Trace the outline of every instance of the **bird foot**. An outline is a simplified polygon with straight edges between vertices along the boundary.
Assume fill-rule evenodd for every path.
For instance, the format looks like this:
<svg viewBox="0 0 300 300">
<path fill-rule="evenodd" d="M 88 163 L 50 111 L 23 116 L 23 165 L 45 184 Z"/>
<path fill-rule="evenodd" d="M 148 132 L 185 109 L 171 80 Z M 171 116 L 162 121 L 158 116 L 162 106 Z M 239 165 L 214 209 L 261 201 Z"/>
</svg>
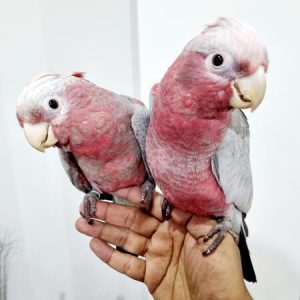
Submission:
<svg viewBox="0 0 300 300">
<path fill-rule="evenodd" d="M 216 234 L 217 234 L 216 238 L 214 240 L 207 248 L 202 254 L 205 256 L 212 254 L 220 245 L 223 241 L 227 233 L 230 233 L 236 240 L 236 234 L 232 232 L 230 224 L 227 219 L 221 219 L 223 220 L 219 220 L 215 225 L 214 224 L 207 234 L 203 237 L 203 241 L 206 242 L 210 239 Z"/>
<path fill-rule="evenodd" d="M 155 189 L 155 183 L 150 179 L 146 179 L 146 180 L 141 186 L 141 203 L 146 205 L 147 212 L 148 211 L 150 211 L 152 206 L 153 197 L 153 193 Z"/>
<path fill-rule="evenodd" d="M 163 220 L 165 220 L 165 221 L 170 219 L 171 217 L 171 212 L 173 207 L 172 206 L 164 196 L 161 208 L 162 216 Z"/>
<path fill-rule="evenodd" d="M 97 200 L 100 200 L 101 198 L 101 194 L 98 192 L 93 190 L 85 195 L 83 201 L 84 210 L 83 215 L 89 224 L 92 224 L 93 222 L 93 218 L 95 218 L 96 214 L 96 206 Z"/>
</svg>

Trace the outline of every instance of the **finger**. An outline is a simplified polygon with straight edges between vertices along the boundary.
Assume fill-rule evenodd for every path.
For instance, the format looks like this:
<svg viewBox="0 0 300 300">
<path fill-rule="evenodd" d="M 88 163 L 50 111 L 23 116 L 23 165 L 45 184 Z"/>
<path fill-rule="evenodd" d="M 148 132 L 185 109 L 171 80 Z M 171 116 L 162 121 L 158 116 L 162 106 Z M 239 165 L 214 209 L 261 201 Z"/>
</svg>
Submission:
<svg viewBox="0 0 300 300">
<path fill-rule="evenodd" d="M 138 186 L 133 186 L 135 187 L 131 187 L 118 190 L 115 194 L 119 197 L 126 199 L 138 206 L 140 207 L 144 207 L 144 206 L 141 202 L 141 188 Z M 153 215 L 156 218 L 161 221 L 163 221 L 161 209 L 163 200 L 163 195 L 155 191 L 154 190 L 153 196 L 153 200 L 151 209 L 149 213 Z"/>
<path fill-rule="evenodd" d="M 175 208 L 174 207 L 171 213 L 171 216 L 174 221 L 178 224 L 184 226 L 187 224 L 192 217 L 193 215 L 191 213 L 185 212 L 179 209 Z"/>
<path fill-rule="evenodd" d="M 93 238 L 90 243 L 90 246 L 93 252 L 104 262 L 117 271 L 124 274 L 133 279 L 140 281 L 144 281 L 146 266 L 145 260 L 129 254 L 122 253 L 118 251 L 103 241 L 95 238 Z"/>
<path fill-rule="evenodd" d="M 156 219 L 144 213 L 141 209 L 129 206 L 121 205 L 100 201 L 98 201 L 96 205 L 96 218 L 115 226 L 128 228 L 129 229 L 136 233 L 147 237 L 151 237 L 158 227 L 160 222 Z M 82 211 L 83 207 L 82 204 L 80 210 Z"/>
<path fill-rule="evenodd" d="M 137 234 L 126 228 L 117 227 L 106 223 L 94 222 L 94 225 L 89 225 L 84 218 L 79 218 L 76 223 L 76 227 L 78 231 L 91 237 L 98 238 L 108 243 L 120 246 L 127 251 L 133 254 L 140 255 L 144 255 L 148 247 L 149 239 Z"/>
</svg>

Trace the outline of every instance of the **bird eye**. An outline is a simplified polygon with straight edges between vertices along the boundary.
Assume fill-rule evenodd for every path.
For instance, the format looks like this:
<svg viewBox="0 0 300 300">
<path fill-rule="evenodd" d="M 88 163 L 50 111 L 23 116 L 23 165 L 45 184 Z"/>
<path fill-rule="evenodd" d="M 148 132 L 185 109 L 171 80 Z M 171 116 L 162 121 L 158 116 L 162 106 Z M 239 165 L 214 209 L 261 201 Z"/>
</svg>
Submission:
<svg viewBox="0 0 300 300">
<path fill-rule="evenodd" d="M 218 66 L 217 67 L 222 65 L 224 61 L 224 60 L 223 56 L 219 54 L 215 54 L 212 59 L 212 62 L 214 66 Z"/>
<path fill-rule="evenodd" d="M 57 109 L 59 105 L 57 101 L 58 100 L 52 99 L 50 99 L 48 103 L 50 108 L 55 109 Z"/>
</svg>

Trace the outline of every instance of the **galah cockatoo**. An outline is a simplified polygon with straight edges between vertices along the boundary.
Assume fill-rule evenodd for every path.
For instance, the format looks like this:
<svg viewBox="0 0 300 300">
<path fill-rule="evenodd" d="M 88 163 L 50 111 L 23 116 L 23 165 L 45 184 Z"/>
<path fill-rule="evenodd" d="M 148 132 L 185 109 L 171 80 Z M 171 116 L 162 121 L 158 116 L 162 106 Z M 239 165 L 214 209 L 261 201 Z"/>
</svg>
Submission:
<svg viewBox="0 0 300 300">
<path fill-rule="evenodd" d="M 45 73 L 32 80 L 24 89 L 19 97 L 17 108 L 17 117 L 28 141 L 34 148 L 42 152 L 52 146 L 57 147 L 64 167 L 73 185 L 86 194 L 84 198 L 84 215 L 88 221 L 95 216 L 96 208 L 96 200 L 100 198 L 103 193 L 113 193 L 118 189 L 136 185 L 142 185 L 142 201 L 150 205 L 155 184 L 143 162 L 145 150 L 146 133 L 149 122 L 149 114 L 142 102 L 125 96 L 119 95 L 101 88 L 83 78 L 82 73 L 77 72 L 71 75 L 63 75 L 51 73 Z M 103 194 L 102 198 L 107 198 L 107 194 Z"/>
<path fill-rule="evenodd" d="M 165 219 L 170 218 L 170 210 L 172 206 L 200 216 L 214 216 L 219 222 L 204 236 L 204 241 L 216 237 L 203 254 L 207 255 L 216 250 L 223 240 L 227 232 L 231 233 L 239 243 L 241 253 L 244 276 L 248 281 L 257 281 L 245 241 L 247 229 L 243 220 L 251 205 L 252 199 L 252 178 L 249 157 L 249 131 L 247 119 L 240 109 L 250 108 L 254 111 L 263 99 L 266 87 L 266 73 L 268 62 L 265 48 L 252 28 L 240 21 L 221 17 L 216 23 L 208 26 L 196 37 L 187 44 L 183 51 L 167 71 L 162 80 L 151 89 L 150 100 L 152 108 L 146 142 L 146 155 L 150 171 L 165 197 L 162 209 Z"/>
</svg>

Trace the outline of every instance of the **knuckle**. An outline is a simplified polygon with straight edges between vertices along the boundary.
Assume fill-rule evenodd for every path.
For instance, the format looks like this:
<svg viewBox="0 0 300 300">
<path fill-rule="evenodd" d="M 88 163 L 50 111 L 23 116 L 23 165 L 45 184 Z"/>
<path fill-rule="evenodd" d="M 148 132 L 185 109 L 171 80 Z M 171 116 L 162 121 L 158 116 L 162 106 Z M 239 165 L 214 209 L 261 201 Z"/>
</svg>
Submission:
<svg viewBox="0 0 300 300">
<path fill-rule="evenodd" d="M 136 209 L 132 209 L 128 211 L 128 213 L 125 218 L 124 222 L 124 226 L 128 228 L 131 228 L 135 221 L 137 216 L 138 210 Z"/>
<path fill-rule="evenodd" d="M 143 255 L 148 251 L 148 247 L 150 243 L 150 240 L 148 239 L 146 239 L 144 244 L 143 247 L 142 252 L 141 250 L 141 255 Z"/>
<path fill-rule="evenodd" d="M 96 224 L 98 225 L 98 229 L 97 236 L 98 238 L 102 239 L 103 231 L 105 224 L 99 223 L 100 224 Z"/>
<path fill-rule="evenodd" d="M 119 237 L 119 242 L 118 240 L 119 246 L 123 246 L 123 247 L 127 245 L 128 241 L 128 236 L 129 238 L 130 233 L 127 229 L 126 231 L 122 232 L 120 236 Z"/>
<path fill-rule="evenodd" d="M 130 275 L 131 274 L 132 266 L 132 258 L 128 260 L 127 259 L 123 266 L 123 273 L 127 275 Z"/>
</svg>

